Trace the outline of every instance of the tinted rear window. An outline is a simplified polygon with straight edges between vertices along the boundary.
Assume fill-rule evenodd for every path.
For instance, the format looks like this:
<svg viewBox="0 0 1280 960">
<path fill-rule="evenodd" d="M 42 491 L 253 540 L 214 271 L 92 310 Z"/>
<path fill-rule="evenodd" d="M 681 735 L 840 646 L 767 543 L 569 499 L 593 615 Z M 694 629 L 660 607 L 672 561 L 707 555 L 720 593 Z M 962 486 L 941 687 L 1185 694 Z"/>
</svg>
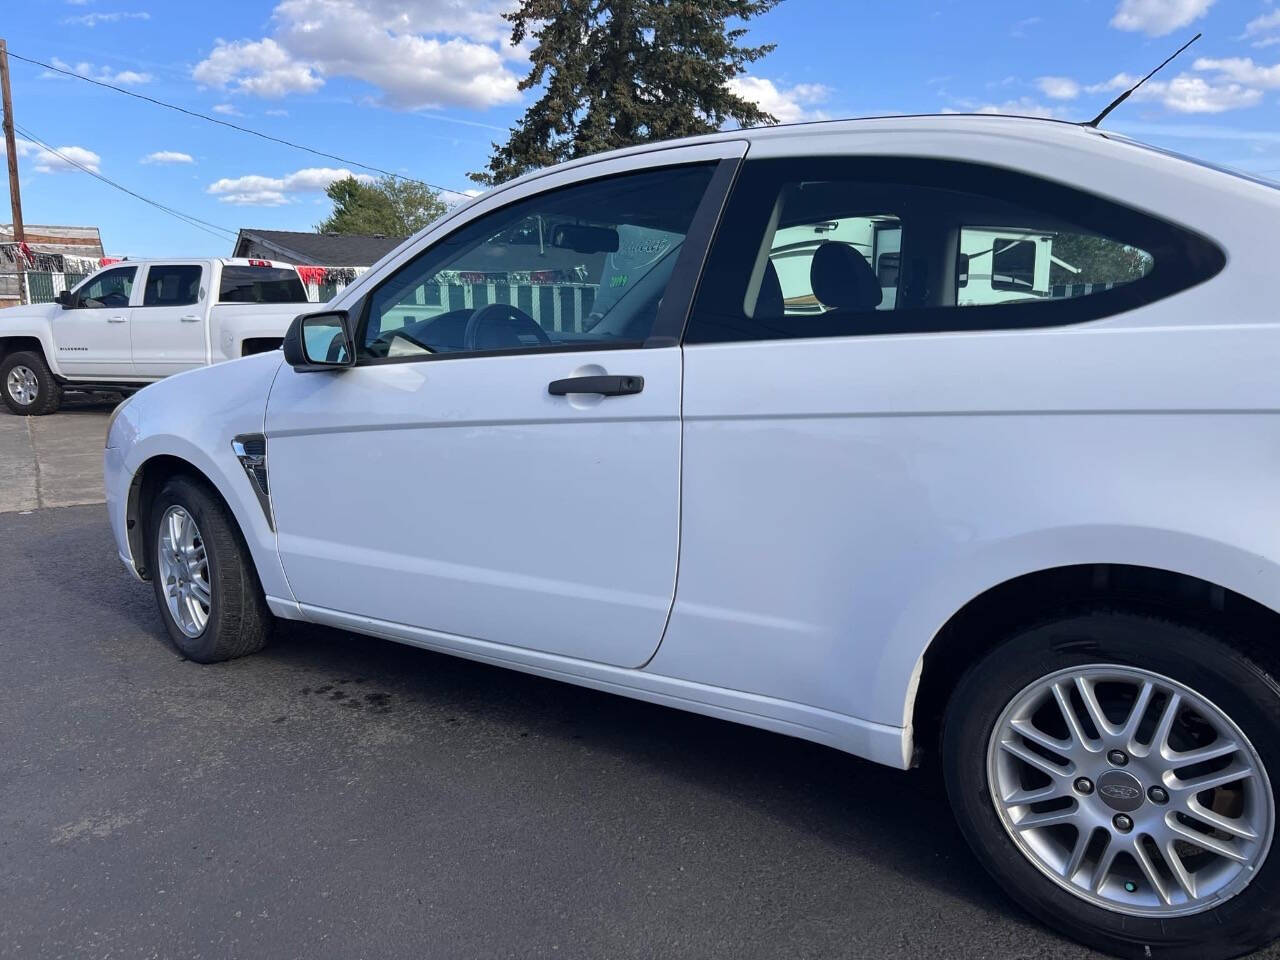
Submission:
<svg viewBox="0 0 1280 960">
<path fill-rule="evenodd" d="M 219 301 L 225 303 L 296 303 L 307 302 L 306 290 L 296 272 L 292 269 L 243 266 L 225 266 L 222 273 L 219 296 Z"/>
</svg>

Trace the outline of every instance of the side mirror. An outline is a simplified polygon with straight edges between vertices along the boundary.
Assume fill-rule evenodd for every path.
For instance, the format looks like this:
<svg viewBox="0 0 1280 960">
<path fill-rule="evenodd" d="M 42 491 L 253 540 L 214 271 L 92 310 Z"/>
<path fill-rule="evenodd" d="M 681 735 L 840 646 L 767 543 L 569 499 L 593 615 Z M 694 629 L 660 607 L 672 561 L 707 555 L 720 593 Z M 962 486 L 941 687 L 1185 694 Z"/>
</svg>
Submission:
<svg viewBox="0 0 1280 960">
<path fill-rule="evenodd" d="M 957 287 L 963 287 L 967 285 L 969 272 L 970 258 L 969 254 L 960 253 L 957 258 L 956 277 L 956 283 Z"/>
<path fill-rule="evenodd" d="M 347 312 L 339 310 L 304 314 L 295 317 L 286 333 L 282 346 L 285 360 L 296 370 L 303 372 L 340 369 L 354 365 L 354 356 Z"/>
<path fill-rule="evenodd" d="M 67 290 L 63 290 L 57 294 L 54 301 L 65 309 L 68 309 L 74 306 L 74 297 L 71 291 Z"/>
</svg>

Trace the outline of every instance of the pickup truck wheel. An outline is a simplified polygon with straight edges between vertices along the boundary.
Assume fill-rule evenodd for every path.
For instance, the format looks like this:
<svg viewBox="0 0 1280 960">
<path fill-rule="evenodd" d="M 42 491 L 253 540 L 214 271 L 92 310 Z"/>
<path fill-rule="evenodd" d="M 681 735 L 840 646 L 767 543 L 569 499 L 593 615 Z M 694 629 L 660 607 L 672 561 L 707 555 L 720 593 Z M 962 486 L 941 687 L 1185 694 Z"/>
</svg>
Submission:
<svg viewBox="0 0 1280 960">
<path fill-rule="evenodd" d="M 43 357 L 36 352 L 20 351 L 8 355 L 0 364 L 0 384 L 6 406 L 16 415 L 35 416 L 53 413 L 59 408 L 62 397 L 61 387 L 53 377 Z"/>
<path fill-rule="evenodd" d="M 152 581 L 161 615 L 173 645 L 187 658 L 204 664 L 243 656 L 260 650 L 269 638 L 273 620 L 265 602 L 248 549 L 226 506 L 201 484 L 182 476 L 168 480 L 152 505 L 150 539 Z"/>
<path fill-rule="evenodd" d="M 1280 935 L 1280 851 L 1273 849 L 1277 803 L 1273 784 L 1280 775 L 1280 687 L 1263 667 L 1222 636 L 1186 623 L 1124 611 L 1102 609 L 1054 618 L 1018 633 L 973 666 L 961 680 L 946 710 L 942 758 L 949 796 L 963 832 L 980 860 L 1011 897 L 1042 921 L 1103 952 L 1123 957 L 1175 960 L 1225 960 L 1259 948 Z"/>
</svg>

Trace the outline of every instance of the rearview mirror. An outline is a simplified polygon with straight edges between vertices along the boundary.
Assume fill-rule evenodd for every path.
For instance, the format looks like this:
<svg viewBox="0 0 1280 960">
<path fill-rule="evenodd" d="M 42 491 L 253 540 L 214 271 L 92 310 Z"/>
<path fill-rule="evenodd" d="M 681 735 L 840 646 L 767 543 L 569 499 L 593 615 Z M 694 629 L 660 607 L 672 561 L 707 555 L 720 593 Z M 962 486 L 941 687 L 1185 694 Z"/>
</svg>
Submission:
<svg viewBox="0 0 1280 960">
<path fill-rule="evenodd" d="M 619 248 L 619 235 L 616 229 L 569 224 L 555 225 L 551 232 L 551 247 L 566 249 L 585 254 L 617 252 Z"/>
<path fill-rule="evenodd" d="M 55 302 L 60 305 L 65 309 L 70 308 L 74 305 L 74 297 L 71 291 L 63 290 L 58 293 L 55 298 Z"/>
<path fill-rule="evenodd" d="M 298 371 L 305 372 L 345 368 L 355 364 L 347 312 L 339 310 L 298 315 L 290 325 L 283 342 L 284 359 Z"/>
</svg>

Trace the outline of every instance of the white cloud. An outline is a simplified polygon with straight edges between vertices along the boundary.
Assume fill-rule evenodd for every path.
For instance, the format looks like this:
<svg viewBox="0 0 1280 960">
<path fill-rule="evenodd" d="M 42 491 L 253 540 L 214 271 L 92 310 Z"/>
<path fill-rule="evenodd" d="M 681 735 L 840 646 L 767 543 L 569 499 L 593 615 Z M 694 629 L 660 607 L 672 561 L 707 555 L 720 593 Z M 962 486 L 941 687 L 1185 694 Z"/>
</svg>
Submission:
<svg viewBox="0 0 1280 960">
<path fill-rule="evenodd" d="M 241 41 L 230 43 L 218 40 L 212 53 L 194 68 L 193 77 L 200 85 L 222 89 L 230 87 L 236 91 L 268 98 L 278 98 L 291 93 L 309 93 L 319 88 L 325 82 L 311 67 L 296 61 L 274 39 L 266 38 L 260 41 Z"/>
<path fill-rule="evenodd" d="M 275 108 L 273 109 L 268 109 L 264 111 L 265 115 L 275 117 L 289 117 L 289 111 L 284 109 Z"/>
<path fill-rule="evenodd" d="M 55 57 L 51 59 L 52 66 L 85 77 L 103 82 L 121 85 L 142 85 L 150 82 L 152 78 L 151 74 L 129 70 L 115 71 L 104 65 L 99 67 L 85 60 L 72 65 Z M 63 75 L 47 70 L 41 73 L 41 78 L 64 79 Z"/>
<path fill-rule="evenodd" d="M 1222 80 L 1231 81 L 1241 84 L 1266 88 L 1280 88 L 1280 64 L 1269 67 L 1255 64 L 1252 58 L 1235 57 L 1222 59 L 1200 58 L 1194 62 L 1194 70 L 1217 73 Z"/>
<path fill-rule="evenodd" d="M 305 168 L 281 177 L 270 177 L 259 175 L 248 175 L 235 178 L 222 178 L 209 185 L 206 192 L 218 197 L 220 202 L 236 205 L 277 206 L 292 202 L 290 194 L 313 192 L 322 192 L 335 181 L 351 176 L 365 183 L 373 182 L 374 178 L 366 174 L 353 174 L 349 169 L 317 168 Z"/>
<path fill-rule="evenodd" d="M 1153 79 L 1144 84 L 1132 95 L 1135 101 L 1156 102 L 1175 113 L 1219 113 L 1253 106 L 1260 102 L 1263 95 L 1261 90 L 1247 83 L 1239 82 L 1224 70 L 1218 69 L 1219 75 L 1210 81 L 1185 72 L 1167 81 Z M 1120 72 L 1105 82 L 1089 85 L 1083 88 L 1090 93 L 1119 92 L 1133 86 L 1141 77 Z M 1193 67 L 1198 70 L 1214 70 L 1230 61 L 1197 60 Z M 1243 66 L 1236 66 L 1237 71 L 1243 76 L 1248 72 Z"/>
<path fill-rule="evenodd" d="M 150 14 L 144 11 L 132 12 L 121 12 L 92 13 L 64 18 L 63 23 L 81 25 L 92 28 L 102 23 L 114 23 L 129 20 L 150 20 Z"/>
<path fill-rule="evenodd" d="M 178 151 L 165 150 L 151 153 L 140 160 L 142 164 L 160 164 L 164 165 L 177 164 L 193 164 L 196 160 L 189 154 Z"/>
<path fill-rule="evenodd" d="M 1151 36 L 1162 36 L 1188 24 L 1205 15 L 1216 0 L 1121 0 L 1110 23 L 1115 28 L 1128 31 L 1139 31 Z"/>
<path fill-rule="evenodd" d="M 1211 83 L 1200 77 L 1182 74 L 1165 84 L 1156 84 L 1147 95 L 1159 97 L 1164 106 L 1173 111 L 1183 113 L 1217 113 L 1256 105 L 1262 98 L 1262 91 L 1234 83 Z M 1153 85 L 1149 83 L 1140 90 L 1139 94 L 1146 93 L 1146 88 Z"/>
<path fill-rule="evenodd" d="M 781 123 L 789 123 L 825 119 L 826 115 L 823 111 L 810 108 L 825 101 L 830 96 L 830 89 L 820 84 L 799 84 L 786 88 L 780 87 L 767 78 L 751 76 L 739 76 L 729 80 L 728 85 L 731 91 L 742 98 L 755 103 L 764 111 L 774 116 Z"/>
<path fill-rule="evenodd" d="M 1001 102 L 982 103 L 974 101 L 958 101 L 958 108 L 944 108 L 942 113 L 969 113 L 1059 119 L 1063 117 L 1061 108 L 1040 103 L 1028 97 L 1022 97 Z"/>
<path fill-rule="evenodd" d="M 19 158 L 33 158 L 33 169 L 40 173 L 53 173 L 78 170 L 77 163 L 94 172 L 99 172 L 101 157 L 95 152 L 81 146 L 69 145 L 55 147 L 56 153 L 52 152 L 29 140 L 19 137 L 15 141 L 16 152 Z M 6 153 L 3 142 L 0 140 L 0 157 L 4 157 Z"/>
<path fill-rule="evenodd" d="M 1265 47 L 1280 43 L 1280 37 L 1273 34 L 1280 29 L 1280 8 L 1267 14 L 1263 14 L 1250 21 L 1246 26 L 1241 36 L 1236 39 L 1251 40 L 1254 47 Z"/>
<path fill-rule="evenodd" d="M 37 172 L 52 173 L 79 169 L 74 165 L 77 163 L 93 172 L 98 172 L 100 168 L 101 158 L 97 153 L 86 148 L 72 145 L 56 147 L 57 155 L 38 147 L 34 167 Z"/>
<path fill-rule="evenodd" d="M 218 41 L 210 55 L 196 66 L 192 76 L 203 85 L 264 97 L 314 92 L 331 76 L 354 77 L 378 89 L 377 101 L 397 109 L 455 106 L 478 108 L 519 101 L 518 78 L 507 66 L 507 61 L 525 56 L 508 45 L 509 27 L 499 15 L 510 6 L 509 0 L 475 0 L 469 4 L 453 0 L 283 0 L 273 9 L 274 35 L 257 40 Z"/>
<path fill-rule="evenodd" d="M 1057 76 L 1043 76 L 1036 81 L 1038 87 L 1045 96 L 1055 100 L 1072 100 L 1079 96 L 1082 86 L 1072 78 Z"/>
<path fill-rule="evenodd" d="M 215 104 L 211 109 L 213 113 L 226 116 L 244 116 L 234 105 L 227 103 Z"/>
<path fill-rule="evenodd" d="M 1038 16 L 1031 16 L 1015 22 L 1010 31 L 1010 35 L 1015 38 L 1025 38 L 1027 35 L 1027 28 L 1034 26 L 1042 22 L 1042 18 Z"/>
</svg>

